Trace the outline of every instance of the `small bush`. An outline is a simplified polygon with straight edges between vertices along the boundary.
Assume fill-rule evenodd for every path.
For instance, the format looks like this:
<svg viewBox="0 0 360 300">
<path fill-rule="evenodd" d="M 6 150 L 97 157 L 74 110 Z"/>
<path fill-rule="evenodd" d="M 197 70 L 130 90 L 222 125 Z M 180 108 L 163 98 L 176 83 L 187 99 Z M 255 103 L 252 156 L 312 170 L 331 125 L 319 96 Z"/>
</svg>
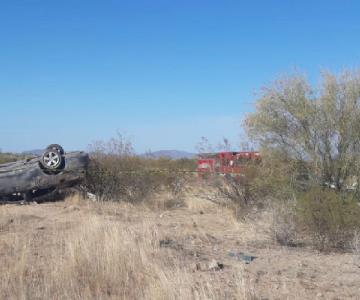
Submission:
<svg viewBox="0 0 360 300">
<path fill-rule="evenodd" d="M 333 249 L 347 249 L 350 244 L 356 230 L 360 224 L 360 209 L 354 193 L 339 191 L 318 185 L 312 178 L 307 176 L 310 172 L 306 171 L 307 166 L 295 160 L 287 158 L 274 151 L 267 151 L 262 157 L 263 159 L 259 168 L 259 172 L 254 182 L 254 189 L 258 198 L 267 198 L 273 208 L 273 230 L 275 240 L 282 245 L 295 246 L 308 244 L 321 251 L 327 251 Z"/>
<path fill-rule="evenodd" d="M 234 209 L 235 213 L 237 217 L 242 218 L 247 215 L 254 207 L 262 207 L 262 198 L 258 197 L 258 190 L 256 182 L 257 177 L 259 173 L 259 166 L 254 163 L 249 163 L 243 166 L 243 170 L 241 174 L 227 174 L 222 177 L 217 177 L 210 181 L 215 187 L 217 191 L 217 196 L 230 202 Z"/>
<path fill-rule="evenodd" d="M 272 214 L 273 219 L 272 222 L 272 231 L 275 239 L 278 244 L 285 246 L 297 246 L 298 244 L 296 217 L 295 201 L 288 201 L 290 200 L 282 202 L 274 203 Z"/>
<path fill-rule="evenodd" d="M 355 231 L 360 227 L 360 208 L 354 198 L 350 195 L 341 194 L 329 189 L 324 189 L 319 187 L 315 187 L 298 196 L 296 214 L 298 226 L 310 239 L 312 243 L 318 250 L 323 251 L 333 248 L 345 249 L 353 239 Z"/>
</svg>

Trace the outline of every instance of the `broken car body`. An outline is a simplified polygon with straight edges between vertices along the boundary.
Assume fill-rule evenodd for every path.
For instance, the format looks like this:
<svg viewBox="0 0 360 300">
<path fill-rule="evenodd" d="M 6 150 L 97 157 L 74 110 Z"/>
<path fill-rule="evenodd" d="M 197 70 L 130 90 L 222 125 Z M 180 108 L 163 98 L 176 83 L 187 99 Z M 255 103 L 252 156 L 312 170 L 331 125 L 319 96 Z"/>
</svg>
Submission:
<svg viewBox="0 0 360 300">
<path fill-rule="evenodd" d="M 39 198 L 63 188 L 73 186 L 79 183 L 84 179 L 89 160 L 89 156 L 84 152 L 73 152 L 65 153 L 62 147 L 56 144 L 47 147 L 41 156 L 34 157 L 20 161 L 12 162 L 0 165 L 0 200 L 4 201 L 21 200 L 30 200 L 35 198 Z"/>
</svg>

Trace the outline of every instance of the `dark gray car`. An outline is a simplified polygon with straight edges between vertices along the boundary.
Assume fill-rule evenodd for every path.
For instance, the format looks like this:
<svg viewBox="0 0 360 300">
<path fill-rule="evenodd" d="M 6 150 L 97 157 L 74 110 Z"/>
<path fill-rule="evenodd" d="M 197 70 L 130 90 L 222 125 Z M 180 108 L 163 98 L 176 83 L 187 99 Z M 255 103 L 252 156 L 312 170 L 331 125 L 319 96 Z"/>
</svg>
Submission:
<svg viewBox="0 0 360 300">
<path fill-rule="evenodd" d="M 37 199 L 66 187 L 70 187 L 79 183 L 84 179 L 89 160 L 88 154 L 84 152 L 73 152 L 65 153 L 62 147 L 56 143 L 48 146 L 41 156 L 34 157 L 24 160 L 3 164 L 0 165 L 0 201 L 26 200 Z"/>
</svg>

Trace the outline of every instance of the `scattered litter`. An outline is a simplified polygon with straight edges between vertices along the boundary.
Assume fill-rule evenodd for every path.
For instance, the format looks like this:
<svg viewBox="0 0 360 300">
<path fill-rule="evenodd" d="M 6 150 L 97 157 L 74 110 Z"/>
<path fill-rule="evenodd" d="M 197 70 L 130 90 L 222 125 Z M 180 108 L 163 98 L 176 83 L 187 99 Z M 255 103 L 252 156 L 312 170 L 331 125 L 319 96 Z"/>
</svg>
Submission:
<svg viewBox="0 0 360 300">
<path fill-rule="evenodd" d="M 213 259 L 212 262 L 211 260 L 208 266 L 208 269 L 211 270 L 218 271 L 224 269 L 224 265 L 223 263 L 219 263 L 219 262 Z"/>
<path fill-rule="evenodd" d="M 233 257 L 240 261 L 243 261 L 247 264 L 251 263 L 251 262 L 258 257 L 250 255 L 249 255 L 242 252 L 235 252 L 231 251 L 227 254 L 231 257 Z"/>
<path fill-rule="evenodd" d="M 93 201 L 93 202 L 97 201 L 97 196 L 95 194 L 88 192 L 87 193 L 87 198 Z"/>
<path fill-rule="evenodd" d="M 214 259 L 209 262 L 210 263 L 202 262 L 197 262 L 192 264 L 191 267 L 191 268 L 193 272 L 200 271 L 219 271 L 223 269 L 224 269 L 225 265 L 224 264 L 219 262 Z"/>
</svg>

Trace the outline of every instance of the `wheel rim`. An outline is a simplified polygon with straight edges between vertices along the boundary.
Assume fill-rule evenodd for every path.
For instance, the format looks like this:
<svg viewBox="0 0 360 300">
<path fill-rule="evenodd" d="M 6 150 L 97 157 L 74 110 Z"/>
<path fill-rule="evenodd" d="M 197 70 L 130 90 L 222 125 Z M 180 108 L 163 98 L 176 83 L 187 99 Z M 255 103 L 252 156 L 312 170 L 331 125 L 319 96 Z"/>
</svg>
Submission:
<svg viewBox="0 0 360 300">
<path fill-rule="evenodd" d="M 45 164 L 48 168 L 55 168 L 59 166 L 60 162 L 60 156 L 57 152 L 49 151 L 43 155 L 43 160 Z"/>
</svg>

